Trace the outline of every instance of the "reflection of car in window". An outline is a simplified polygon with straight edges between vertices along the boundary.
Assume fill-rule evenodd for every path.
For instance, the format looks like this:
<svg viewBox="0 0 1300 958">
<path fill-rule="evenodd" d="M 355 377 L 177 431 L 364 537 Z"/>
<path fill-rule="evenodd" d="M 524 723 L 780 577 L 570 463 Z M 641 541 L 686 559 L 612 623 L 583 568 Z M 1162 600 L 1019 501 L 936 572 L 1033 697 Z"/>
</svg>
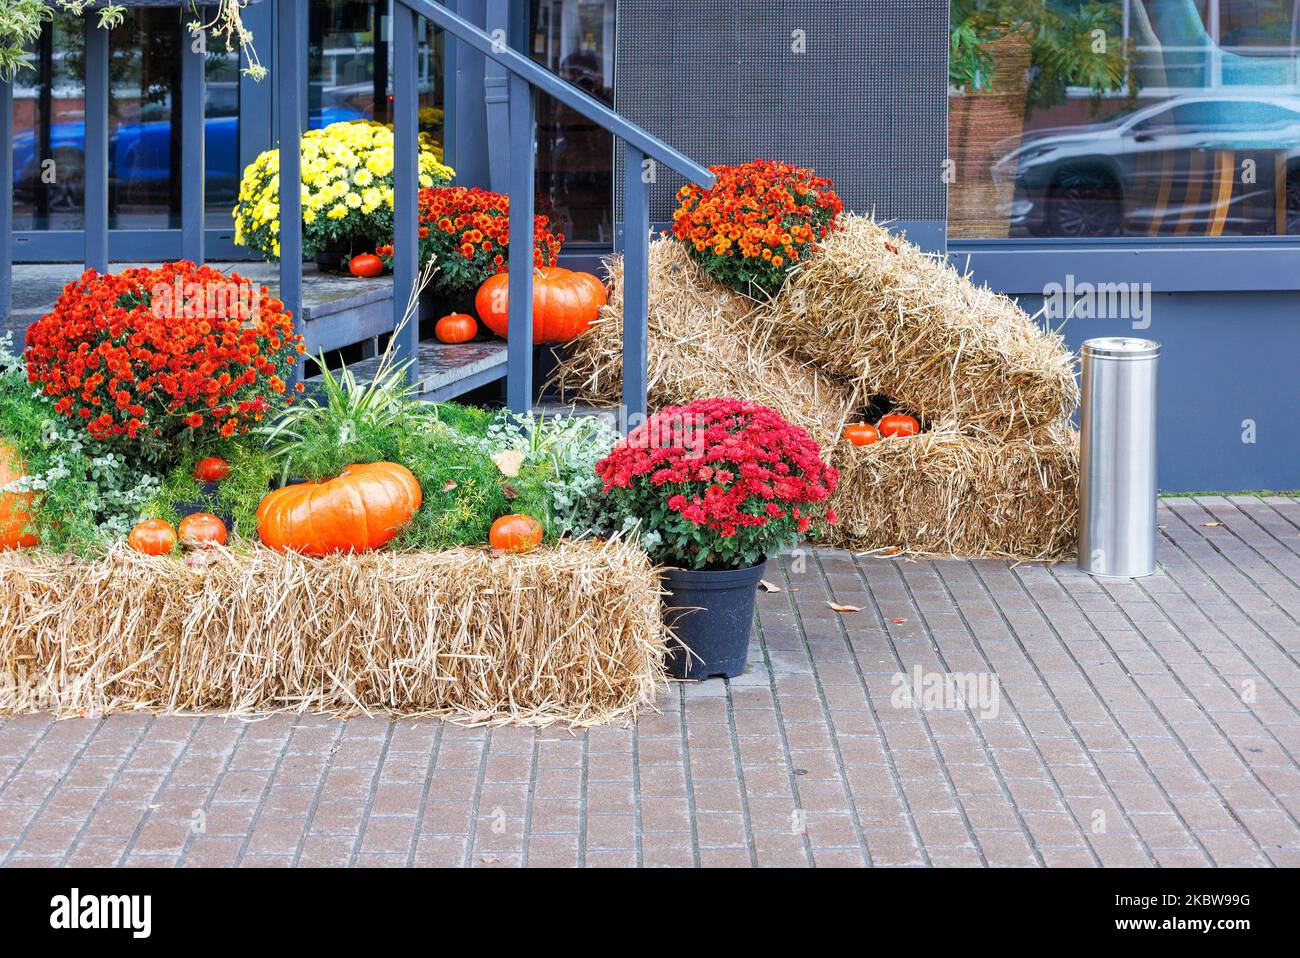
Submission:
<svg viewBox="0 0 1300 958">
<path fill-rule="evenodd" d="M 1095 124 L 1039 130 L 1025 135 L 1019 145 L 994 164 L 991 175 L 998 182 L 1014 181 L 1016 190 L 1010 214 L 1013 235 L 1088 237 L 1159 234 L 1168 229 L 1180 235 L 1269 234 L 1279 225 L 1275 186 L 1285 191 L 1285 232 L 1300 233 L 1300 97 L 1198 96 L 1179 97 Z M 1245 161 L 1252 173 L 1243 175 Z"/>
<path fill-rule="evenodd" d="M 80 122 L 56 123 L 51 131 L 51 156 L 55 162 L 55 182 L 43 184 L 35 132 L 30 130 L 16 136 L 13 145 L 15 198 L 21 202 L 32 202 L 37 192 L 46 189 L 51 210 L 70 211 L 84 207 L 84 125 Z M 109 139 L 109 188 L 132 201 L 145 197 L 166 197 L 170 185 L 171 120 L 142 118 L 141 122 L 119 126 Z M 217 200 L 233 199 L 237 194 L 240 175 L 239 161 L 237 92 L 231 98 L 220 92 L 210 101 L 204 126 L 204 140 L 207 196 Z M 345 120 L 363 119 L 364 115 L 346 108 L 329 107 L 312 112 L 309 125 L 314 128 Z"/>
</svg>

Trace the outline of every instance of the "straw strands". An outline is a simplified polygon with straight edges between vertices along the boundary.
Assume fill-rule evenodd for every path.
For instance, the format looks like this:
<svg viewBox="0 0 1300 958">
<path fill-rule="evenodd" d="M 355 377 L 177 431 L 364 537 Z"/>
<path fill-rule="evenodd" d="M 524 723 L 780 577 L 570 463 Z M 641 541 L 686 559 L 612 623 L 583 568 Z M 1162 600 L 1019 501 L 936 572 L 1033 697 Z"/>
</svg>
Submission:
<svg viewBox="0 0 1300 958">
<path fill-rule="evenodd" d="M 257 548 L 241 555 L 220 548 L 200 553 L 201 563 L 144 557 L 123 548 L 92 562 L 35 553 L 0 553 L 0 715 L 45 709 L 61 716 L 139 710 L 167 712 L 218 711 L 240 715 L 270 711 L 431 714 L 470 724 L 591 725 L 629 717 L 652 702 L 664 679 L 662 661 L 668 635 L 662 623 L 658 577 L 643 552 L 628 543 L 573 542 L 513 557 L 476 549 L 400 553 L 382 552 L 314 559 Z"/>
<path fill-rule="evenodd" d="M 939 426 L 914 437 L 885 439 L 869 447 L 840 446 L 834 459 L 842 474 L 835 501 L 840 523 L 832 529 L 833 542 L 849 548 L 898 550 L 914 555 L 973 556 L 1058 560 L 1073 554 L 1076 538 L 1078 463 L 1077 437 L 1069 433 L 993 441 L 970 437 L 949 426 Z"/>
</svg>

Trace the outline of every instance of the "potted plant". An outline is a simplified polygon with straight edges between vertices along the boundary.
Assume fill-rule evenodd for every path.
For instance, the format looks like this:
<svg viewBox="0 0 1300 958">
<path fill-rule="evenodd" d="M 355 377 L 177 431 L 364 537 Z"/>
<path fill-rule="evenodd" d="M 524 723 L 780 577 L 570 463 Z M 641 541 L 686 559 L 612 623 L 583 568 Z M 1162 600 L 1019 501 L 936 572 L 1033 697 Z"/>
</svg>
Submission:
<svg viewBox="0 0 1300 958">
<path fill-rule="evenodd" d="M 380 244 L 391 243 L 393 235 L 393 130 L 387 126 L 369 121 L 343 121 L 303 134 L 301 146 L 301 177 L 305 193 L 302 205 L 304 253 L 313 256 L 321 270 L 345 271 L 352 255 L 374 252 Z M 279 150 L 263 152 L 243 173 L 238 200 L 232 213 L 235 224 L 235 243 L 259 250 L 270 262 L 279 258 Z M 431 141 L 422 136 L 419 163 L 420 187 L 442 186 L 450 183 L 454 172 L 437 160 Z"/>
<path fill-rule="evenodd" d="M 716 398 L 662 410 L 623 439 L 595 468 L 603 484 L 594 525 L 607 531 L 626 531 L 640 536 L 651 557 L 665 567 L 665 618 L 683 646 L 670 653 L 667 665 L 673 676 L 695 679 L 738 675 L 745 669 L 757 587 L 768 559 L 816 526 L 836 521 L 828 500 L 838 481 L 838 473 L 822 460 L 819 446 L 804 430 L 785 421 L 775 410 L 739 399 Z"/>
<path fill-rule="evenodd" d="M 476 188 L 442 187 L 421 190 L 419 194 L 420 262 L 437 262 L 438 269 L 421 296 L 421 314 L 430 324 L 451 313 L 474 314 L 475 293 L 492 276 L 507 271 L 509 263 L 509 199 L 504 195 Z M 550 230 L 548 217 L 539 215 L 534 217 L 534 264 L 539 267 L 555 267 L 564 237 Z"/>
<path fill-rule="evenodd" d="M 990 168 L 1001 157 L 1019 147 L 1027 113 L 1064 102 L 1068 87 L 1088 87 L 1095 109 L 1104 94 L 1130 86 L 1128 53 L 1117 5 L 1090 1 L 1064 10 L 1043 0 L 952 0 L 950 22 L 948 155 L 957 165 L 949 191 L 949 230 L 952 237 L 995 238 L 1007 236 L 1015 183 L 993 181 Z"/>
<path fill-rule="evenodd" d="M 673 234 L 710 275 L 747 296 L 765 299 L 778 294 L 790 272 L 808 260 L 830 231 L 834 230 L 844 205 L 829 179 L 817 175 L 815 171 L 761 158 L 741 165 L 716 165 L 710 168 L 717 178 L 714 186 L 708 189 L 688 183 L 676 194 L 680 205 L 673 215 Z"/>
</svg>

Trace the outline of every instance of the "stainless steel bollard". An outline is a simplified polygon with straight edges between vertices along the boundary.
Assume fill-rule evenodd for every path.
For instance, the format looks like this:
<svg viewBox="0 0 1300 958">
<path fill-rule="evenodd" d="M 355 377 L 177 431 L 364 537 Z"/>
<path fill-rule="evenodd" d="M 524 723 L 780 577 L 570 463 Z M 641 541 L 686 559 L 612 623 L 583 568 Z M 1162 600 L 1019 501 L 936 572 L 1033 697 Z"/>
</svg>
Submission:
<svg viewBox="0 0 1300 958">
<path fill-rule="evenodd" d="M 1094 576 L 1124 578 L 1152 575 L 1156 567 L 1156 380 L 1159 343 L 1125 336 L 1087 340 L 1081 348 L 1082 366 L 1081 461 L 1078 568 Z"/>
</svg>

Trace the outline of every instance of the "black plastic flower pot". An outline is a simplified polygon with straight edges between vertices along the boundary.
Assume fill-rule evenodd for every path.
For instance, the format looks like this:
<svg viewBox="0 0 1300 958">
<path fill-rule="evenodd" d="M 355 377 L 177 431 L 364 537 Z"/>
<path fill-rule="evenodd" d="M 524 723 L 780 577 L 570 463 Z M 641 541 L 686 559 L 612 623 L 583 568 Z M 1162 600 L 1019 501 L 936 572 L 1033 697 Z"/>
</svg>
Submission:
<svg viewBox="0 0 1300 958">
<path fill-rule="evenodd" d="M 749 568 L 717 571 L 704 571 L 670 568 L 664 572 L 664 585 L 669 594 L 663 600 L 665 621 L 684 648 L 673 646 L 665 657 L 669 674 L 677 678 L 699 680 L 717 677 L 734 677 L 743 673 L 747 665 L 749 642 L 754 618 L 757 587 L 765 568 L 765 562 Z"/>
<path fill-rule="evenodd" d="M 362 237 L 348 237 L 333 241 L 329 246 L 317 250 L 314 255 L 314 260 L 319 270 L 332 273 L 348 274 L 350 262 L 353 256 L 363 253 L 373 252 L 375 243 Z"/>
<path fill-rule="evenodd" d="M 421 339 L 434 339 L 434 330 L 439 319 L 454 312 L 478 318 L 474 306 L 475 290 L 461 290 L 453 292 L 433 292 L 426 290 L 420 293 L 421 329 Z M 490 330 L 480 322 L 478 338 L 491 335 Z"/>
</svg>

